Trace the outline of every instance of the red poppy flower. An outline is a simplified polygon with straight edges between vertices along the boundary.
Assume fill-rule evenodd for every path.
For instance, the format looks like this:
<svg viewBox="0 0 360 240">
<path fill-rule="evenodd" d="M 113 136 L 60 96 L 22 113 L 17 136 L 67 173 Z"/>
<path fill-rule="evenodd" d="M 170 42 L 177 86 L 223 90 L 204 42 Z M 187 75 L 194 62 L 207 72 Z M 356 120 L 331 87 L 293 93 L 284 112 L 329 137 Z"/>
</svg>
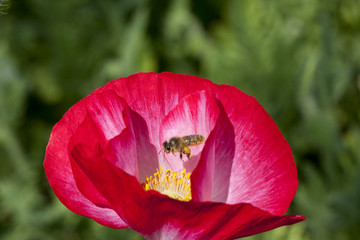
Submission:
<svg viewBox="0 0 360 240">
<path fill-rule="evenodd" d="M 215 84 L 199 77 L 169 73 L 141 73 L 115 80 L 98 89 L 74 105 L 53 128 L 46 151 L 44 166 L 50 185 L 61 202 L 73 212 L 89 217 L 102 224 L 114 228 L 131 228 L 150 239 L 229 239 L 247 236 L 267 231 L 280 226 L 293 224 L 306 219 L 298 215 L 283 215 L 287 210 L 296 192 L 298 183 L 296 168 L 289 145 L 280 132 L 275 123 L 256 100 L 232 86 Z M 179 137 L 173 146 L 165 151 L 163 144 L 174 137 Z M 206 138 L 202 143 L 200 137 L 181 142 L 182 137 L 196 134 Z"/>
</svg>

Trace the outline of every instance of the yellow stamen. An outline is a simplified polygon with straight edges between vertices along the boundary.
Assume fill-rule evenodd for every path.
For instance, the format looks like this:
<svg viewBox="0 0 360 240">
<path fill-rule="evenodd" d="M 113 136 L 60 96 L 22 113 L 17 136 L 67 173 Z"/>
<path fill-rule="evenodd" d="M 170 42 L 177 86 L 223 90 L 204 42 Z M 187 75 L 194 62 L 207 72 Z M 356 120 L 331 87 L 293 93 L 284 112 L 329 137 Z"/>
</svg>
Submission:
<svg viewBox="0 0 360 240">
<path fill-rule="evenodd" d="M 160 166 L 160 171 L 158 168 L 155 174 L 154 172 L 154 177 L 150 176 L 151 177 L 145 177 L 146 181 L 142 185 L 143 189 L 147 191 L 149 190 L 153 190 L 157 191 L 174 199 L 182 201 L 189 201 L 192 199 L 191 192 L 190 179 L 191 173 L 186 173 L 185 169 L 178 172 L 174 172 L 167 169 L 164 171 Z"/>
</svg>

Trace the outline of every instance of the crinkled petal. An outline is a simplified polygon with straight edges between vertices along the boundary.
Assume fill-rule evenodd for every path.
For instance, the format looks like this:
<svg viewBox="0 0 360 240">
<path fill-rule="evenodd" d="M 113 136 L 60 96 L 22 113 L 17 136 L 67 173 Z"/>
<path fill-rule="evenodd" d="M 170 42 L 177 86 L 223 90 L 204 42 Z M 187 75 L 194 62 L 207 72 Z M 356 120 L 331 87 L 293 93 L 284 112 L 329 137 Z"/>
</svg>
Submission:
<svg viewBox="0 0 360 240">
<path fill-rule="evenodd" d="M 89 178 L 110 203 L 112 207 L 124 220 L 129 226 L 149 239 L 230 239 L 238 237 L 242 237 L 270 230 L 277 227 L 292 224 L 304 220 L 303 216 L 276 216 L 253 206 L 250 204 L 242 203 L 231 205 L 221 203 L 203 202 L 183 202 L 171 199 L 165 196 L 160 195 L 156 192 L 152 191 L 145 192 L 134 177 L 115 167 L 102 156 L 88 156 L 82 146 L 75 146 L 72 152 L 73 157 L 77 161 Z M 100 169 L 103 174 L 98 174 Z"/>
</svg>

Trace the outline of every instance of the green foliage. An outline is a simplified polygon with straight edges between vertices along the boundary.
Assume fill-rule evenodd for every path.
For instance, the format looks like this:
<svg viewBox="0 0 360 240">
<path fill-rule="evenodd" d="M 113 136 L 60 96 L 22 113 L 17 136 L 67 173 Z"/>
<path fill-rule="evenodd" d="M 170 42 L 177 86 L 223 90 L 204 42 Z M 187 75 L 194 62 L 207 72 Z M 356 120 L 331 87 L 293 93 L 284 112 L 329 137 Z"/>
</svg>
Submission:
<svg viewBox="0 0 360 240">
<path fill-rule="evenodd" d="M 216 82 L 234 85 L 245 92 L 256 97 L 275 120 L 292 147 L 297 164 L 300 182 L 298 192 L 288 213 L 306 215 L 307 221 L 293 226 L 280 228 L 248 239 L 357 239 L 360 234 L 360 218 L 357 210 L 360 205 L 360 6 L 359 0 L 312 0 L 294 1 L 240 0 L 215 1 L 163 0 L 91 1 L 75 0 L 49 1 L 32 0 L 0 1 L 0 239 L 142 239 L 130 230 L 116 230 L 103 227 L 90 219 L 73 214 L 56 199 L 46 180 L 42 166 L 46 144 L 52 127 L 70 106 L 96 88 L 115 78 L 129 75 L 141 71 L 167 71 L 197 75 L 208 78 Z M 11 5 L 5 9 L 4 3 Z"/>
</svg>

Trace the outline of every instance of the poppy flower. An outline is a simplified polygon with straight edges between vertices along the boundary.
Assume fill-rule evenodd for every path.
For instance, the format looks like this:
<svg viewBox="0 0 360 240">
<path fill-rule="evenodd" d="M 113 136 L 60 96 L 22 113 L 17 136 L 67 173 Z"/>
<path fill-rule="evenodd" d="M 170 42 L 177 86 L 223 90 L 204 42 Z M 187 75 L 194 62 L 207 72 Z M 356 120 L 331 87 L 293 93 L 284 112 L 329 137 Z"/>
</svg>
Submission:
<svg viewBox="0 0 360 240">
<path fill-rule="evenodd" d="M 252 235 L 305 220 L 302 215 L 284 215 L 295 195 L 298 184 L 296 168 L 290 147 L 273 121 L 256 99 L 229 85 L 218 85 L 199 77 L 169 73 L 140 73 L 112 81 L 92 93 L 71 107 L 53 128 L 46 151 L 44 165 L 47 178 L 53 190 L 62 203 L 73 212 L 89 217 L 103 225 L 114 228 L 130 228 L 150 239 L 230 239 Z M 175 138 L 167 150 L 163 144 Z"/>
</svg>

